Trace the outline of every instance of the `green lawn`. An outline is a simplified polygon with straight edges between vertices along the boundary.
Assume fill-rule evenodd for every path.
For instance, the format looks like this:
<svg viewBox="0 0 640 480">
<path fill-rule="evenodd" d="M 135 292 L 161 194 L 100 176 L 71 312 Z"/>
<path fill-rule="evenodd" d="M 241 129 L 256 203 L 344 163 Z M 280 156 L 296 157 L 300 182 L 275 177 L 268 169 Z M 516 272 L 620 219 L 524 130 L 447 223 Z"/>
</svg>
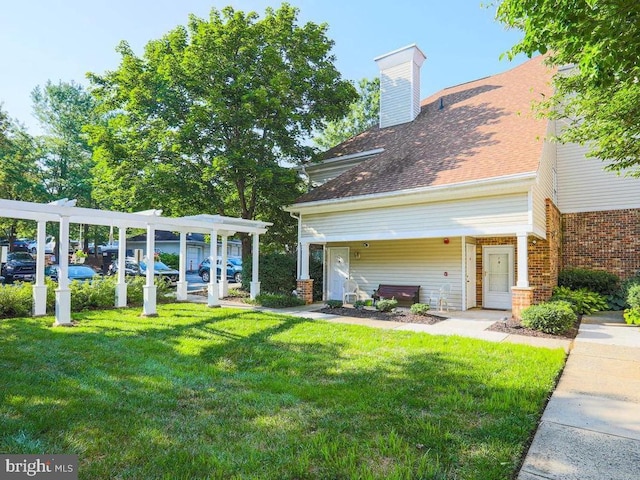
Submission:
<svg viewBox="0 0 640 480">
<path fill-rule="evenodd" d="M 73 328 L 50 328 L 53 318 L 0 320 L 0 453 L 67 453 L 80 455 L 80 479 L 203 479 L 207 478 L 340 479 L 508 479 L 512 477 L 565 359 L 562 351 L 405 332 L 386 331 L 250 311 L 214 309 L 192 304 L 159 305 L 159 318 L 142 318 L 138 309 L 73 314 L 79 325 Z"/>
</svg>

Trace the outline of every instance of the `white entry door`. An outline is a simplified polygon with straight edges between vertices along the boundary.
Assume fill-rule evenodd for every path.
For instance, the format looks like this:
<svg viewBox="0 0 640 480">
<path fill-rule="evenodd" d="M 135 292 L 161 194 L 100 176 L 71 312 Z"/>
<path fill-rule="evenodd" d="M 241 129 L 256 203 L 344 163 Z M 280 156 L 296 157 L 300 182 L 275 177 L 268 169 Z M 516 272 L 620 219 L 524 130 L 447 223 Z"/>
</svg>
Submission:
<svg viewBox="0 0 640 480">
<path fill-rule="evenodd" d="M 504 309 L 510 309 L 512 305 L 511 292 L 511 288 L 514 284 L 514 250 L 513 246 L 483 246 L 483 269 L 484 273 L 483 290 L 483 304 L 485 308 Z"/>
<path fill-rule="evenodd" d="M 465 244 L 466 268 L 466 308 L 468 309 L 476 307 L 476 284 L 477 286 L 476 277 L 476 245 L 472 244 Z"/>
<path fill-rule="evenodd" d="M 349 278 L 349 247 L 329 247 L 328 250 L 327 288 L 326 286 L 327 300 L 342 300 L 343 296 L 343 288 L 345 280 Z"/>
</svg>

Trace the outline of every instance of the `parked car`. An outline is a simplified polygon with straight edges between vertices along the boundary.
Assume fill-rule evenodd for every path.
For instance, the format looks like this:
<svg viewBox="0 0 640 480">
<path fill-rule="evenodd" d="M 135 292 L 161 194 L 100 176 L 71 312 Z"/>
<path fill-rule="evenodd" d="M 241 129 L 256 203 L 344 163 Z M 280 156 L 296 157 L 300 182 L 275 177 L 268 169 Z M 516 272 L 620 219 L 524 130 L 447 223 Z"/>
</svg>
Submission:
<svg viewBox="0 0 640 480">
<path fill-rule="evenodd" d="M 179 278 L 179 272 L 176 270 L 159 261 L 154 261 L 154 274 L 159 278 L 163 279 L 168 285 L 172 286 L 176 286 Z M 138 263 L 139 271 L 139 275 L 146 275 L 147 266 L 146 262 L 142 261 Z"/>
<path fill-rule="evenodd" d="M 68 277 L 69 281 L 89 282 L 97 278 L 100 278 L 102 275 L 89 266 L 78 264 L 70 264 L 68 267 Z M 50 277 L 53 280 L 57 282 L 59 278 L 59 265 L 50 265 L 45 267 L 45 275 Z"/>
<path fill-rule="evenodd" d="M 242 260 L 238 258 L 228 258 L 226 268 L 226 275 L 227 279 L 236 283 L 240 283 L 242 280 Z M 203 260 L 199 266 L 198 275 L 201 276 L 202 280 L 206 283 L 210 281 L 210 261 L 208 257 L 207 259 Z M 221 257 L 218 257 L 216 268 L 217 278 L 221 279 L 221 265 L 222 261 Z"/>
<path fill-rule="evenodd" d="M 126 259 L 125 262 L 125 275 L 130 276 L 140 275 L 140 267 L 136 262 L 132 260 Z M 109 275 L 115 275 L 118 270 L 118 261 L 116 258 L 109 266 L 107 273 Z"/>
<path fill-rule="evenodd" d="M 55 249 L 56 243 L 56 239 L 53 235 L 46 236 L 45 245 L 45 254 L 53 254 Z M 27 246 L 27 250 L 31 253 L 35 255 L 37 252 L 37 240 L 33 240 L 28 242 Z M 69 240 L 69 253 L 73 253 L 79 246 L 79 242 L 75 240 Z"/>
<path fill-rule="evenodd" d="M 34 280 L 36 271 L 36 262 L 32 255 L 27 252 L 11 252 L 7 254 L 7 262 L 2 267 L 0 273 L 5 279 L 5 283 L 11 283 L 16 280 L 21 281 L 30 281 Z"/>
</svg>

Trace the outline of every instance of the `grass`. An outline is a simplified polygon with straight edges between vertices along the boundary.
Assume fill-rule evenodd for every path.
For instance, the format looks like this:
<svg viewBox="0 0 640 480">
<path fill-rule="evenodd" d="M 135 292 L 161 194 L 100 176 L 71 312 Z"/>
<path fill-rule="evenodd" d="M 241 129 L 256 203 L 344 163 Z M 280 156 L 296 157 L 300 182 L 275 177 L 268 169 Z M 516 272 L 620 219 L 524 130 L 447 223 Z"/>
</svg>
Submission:
<svg viewBox="0 0 640 480">
<path fill-rule="evenodd" d="M 493 343 L 455 337 L 435 337 L 418 333 L 376 330 L 352 325 L 340 325 L 268 313 L 227 309 L 209 309 L 202 305 L 174 304 L 158 306 L 160 317 L 142 318 L 138 309 L 74 313 L 77 328 L 50 328 L 52 317 L 0 320 L 0 451 L 4 453 L 64 453 L 80 455 L 80 479 L 318 479 L 512 479 L 547 398 L 564 363 L 563 351 Z"/>
</svg>

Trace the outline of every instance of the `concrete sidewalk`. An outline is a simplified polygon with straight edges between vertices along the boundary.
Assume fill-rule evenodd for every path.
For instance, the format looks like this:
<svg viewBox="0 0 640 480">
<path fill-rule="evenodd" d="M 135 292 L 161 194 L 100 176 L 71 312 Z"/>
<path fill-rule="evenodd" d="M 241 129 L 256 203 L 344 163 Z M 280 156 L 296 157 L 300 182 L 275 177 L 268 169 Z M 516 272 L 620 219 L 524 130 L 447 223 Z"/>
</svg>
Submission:
<svg viewBox="0 0 640 480">
<path fill-rule="evenodd" d="M 640 328 L 624 324 L 620 314 L 608 314 L 584 318 L 561 378 L 544 412 L 538 429 L 517 478 L 521 480 L 560 479 L 591 480 L 619 480 L 640 478 Z"/>
</svg>

